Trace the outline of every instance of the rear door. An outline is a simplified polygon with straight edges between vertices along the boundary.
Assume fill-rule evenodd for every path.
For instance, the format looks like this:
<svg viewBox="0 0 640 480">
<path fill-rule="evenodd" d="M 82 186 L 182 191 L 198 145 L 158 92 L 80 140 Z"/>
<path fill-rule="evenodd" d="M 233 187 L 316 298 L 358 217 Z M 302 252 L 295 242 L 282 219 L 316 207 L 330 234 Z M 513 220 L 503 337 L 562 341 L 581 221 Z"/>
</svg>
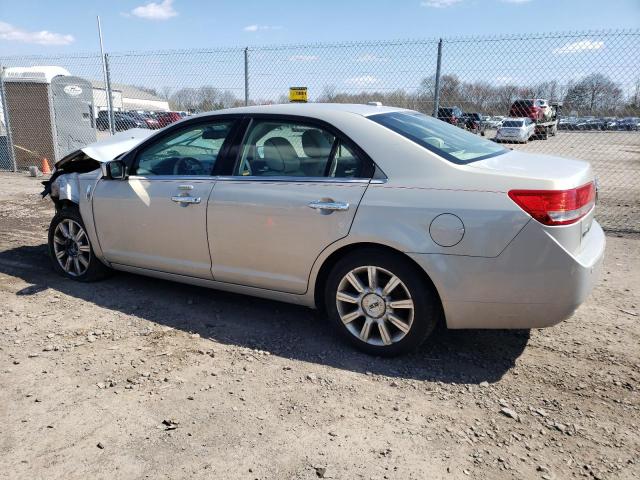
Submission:
<svg viewBox="0 0 640 480">
<path fill-rule="evenodd" d="M 347 235 L 360 201 L 368 185 L 374 170 L 373 163 L 360 149 L 328 125 L 289 118 L 262 116 L 252 120 L 238 149 L 236 161 L 230 176 L 219 177 L 209 202 L 207 225 L 215 280 L 225 282 L 299 294 L 306 292 L 310 272 L 315 260 L 327 246 Z"/>
</svg>

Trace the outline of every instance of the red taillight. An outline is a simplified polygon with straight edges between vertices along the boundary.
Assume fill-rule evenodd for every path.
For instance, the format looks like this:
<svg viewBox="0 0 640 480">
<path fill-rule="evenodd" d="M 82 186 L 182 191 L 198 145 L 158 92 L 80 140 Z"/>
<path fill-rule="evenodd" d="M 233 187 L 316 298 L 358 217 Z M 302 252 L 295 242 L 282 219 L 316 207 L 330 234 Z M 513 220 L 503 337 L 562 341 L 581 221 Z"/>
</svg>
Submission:
<svg viewBox="0 0 640 480">
<path fill-rule="evenodd" d="M 567 190 L 512 190 L 508 192 L 509 197 L 536 220 L 546 225 L 565 225 L 574 223 L 586 215 L 595 206 L 596 196 L 596 190 L 594 181 L 576 188 Z"/>
</svg>

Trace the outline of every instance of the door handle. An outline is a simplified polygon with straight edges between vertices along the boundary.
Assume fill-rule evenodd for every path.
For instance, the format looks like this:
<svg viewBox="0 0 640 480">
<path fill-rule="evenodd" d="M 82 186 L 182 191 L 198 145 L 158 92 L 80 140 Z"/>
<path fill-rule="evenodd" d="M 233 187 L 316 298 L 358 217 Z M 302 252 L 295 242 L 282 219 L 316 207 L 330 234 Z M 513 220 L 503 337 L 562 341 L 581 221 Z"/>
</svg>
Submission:
<svg viewBox="0 0 640 480">
<path fill-rule="evenodd" d="M 307 207 L 318 210 L 335 211 L 345 211 L 349 209 L 349 203 L 344 202 L 324 201 L 318 200 L 320 201 L 314 201 L 309 203 Z"/>
<path fill-rule="evenodd" d="M 201 202 L 201 198 L 199 197 L 183 196 L 172 196 L 171 199 L 174 203 L 175 202 L 183 204 L 198 204 Z"/>
</svg>

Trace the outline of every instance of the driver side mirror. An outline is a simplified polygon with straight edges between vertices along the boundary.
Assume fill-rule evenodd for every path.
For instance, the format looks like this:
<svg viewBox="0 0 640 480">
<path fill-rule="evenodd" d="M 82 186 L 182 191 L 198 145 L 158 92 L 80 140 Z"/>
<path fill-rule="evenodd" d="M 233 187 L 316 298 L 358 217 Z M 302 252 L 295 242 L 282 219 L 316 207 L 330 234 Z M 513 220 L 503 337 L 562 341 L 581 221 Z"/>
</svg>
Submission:
<svg viewBox="0 0 640 480">
<path fill-rule="evenodd" d="M 124 162 L 120 160 L 115 160 L 102 164 L 102 171 L 103 177 L 110 179 L 117 180 L 122 180 L 126 178 L 126 166 Z"/>
</svg>

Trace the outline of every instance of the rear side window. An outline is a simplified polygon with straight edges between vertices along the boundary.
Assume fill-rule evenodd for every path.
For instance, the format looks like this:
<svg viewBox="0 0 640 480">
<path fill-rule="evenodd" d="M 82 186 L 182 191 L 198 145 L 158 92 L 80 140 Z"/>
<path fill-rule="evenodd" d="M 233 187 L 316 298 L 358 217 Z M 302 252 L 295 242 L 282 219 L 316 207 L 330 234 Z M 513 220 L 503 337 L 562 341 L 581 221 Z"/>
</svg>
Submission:
<svg viewBox="0 0 640 480">
<path fill-rule="evenodd" d="M 446 159 L 456 164 L 465 164 L 506 153 L 506 149 L 488 140 L 441 121 L 417 112 L 409 111 L 399 111 L 369 116 L 368 118 L 382 125 Z"/>
<path fill-rule="evenodd" d="M 346 178 L 369 178 L 372 174 L 369 161 L 356 153 L 350 145 L 326 130 L 317 126 L 284 120 L 256 120 L 251 125 L 243 142 L 241 155 L 236 174 L 240 176 L 317 177 Z"/>
</svg>

